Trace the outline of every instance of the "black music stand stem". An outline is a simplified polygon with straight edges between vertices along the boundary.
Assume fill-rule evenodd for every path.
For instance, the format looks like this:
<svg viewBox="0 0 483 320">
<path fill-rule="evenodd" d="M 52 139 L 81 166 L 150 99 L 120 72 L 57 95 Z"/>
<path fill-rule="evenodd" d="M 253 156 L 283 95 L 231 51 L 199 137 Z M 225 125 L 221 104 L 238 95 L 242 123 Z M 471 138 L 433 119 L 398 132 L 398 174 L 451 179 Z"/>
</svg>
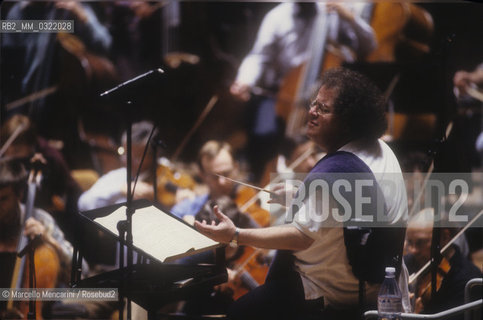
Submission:
<svg viewBox="0 0 483 320">
<path fill-rule="evenodd" d="M 127 247 L 127 273 L 125 276 L 121 273 L 122 278 L 120 282 L 124 288 L 129 287 L 130 276 L 129 273 L 132 268 L 133 262 L 133 247 L 132 224 L 132 216 L 135 210 L 132 205 L 133 194 L 132 185 L 132 120 L 130 111 L 133 107 L 133 104 L 131 100 L 127 100 L 124 105 L 125 109 L 124 111 L 126 124 L 126 151 L 127 155 L 126 162 L 126 175 L 127 191 L 126 214 L 126 221 L 119 221 L 117 226 L 119 234 L 119 238 L 124 240 L 120 242 L 119 267 L 122 269 L 124 266 L 124 252 L 123 241 Z M 123 306 L 122 302 L 123 298 L 122 289 L 119 295 L 119 319 L 123 320 Z M 129 297 L 127 297 L 127 319 L 131 320 L 131 302 Z"/>
<path fill-rule="evenodd" d="M 118 229 L 121 242 L 125 240 L 125 244 L 127 247 L 127 271 L 126 279 L 121 279 L 124 287 L 129 283 L 130 278 L 129 274 L 133 263 L 133 247 L 132 224 L 132 215 L 135 213 L 132 205 L 133 194 L 132 189 L 132 139 L 131 135 L 132 129 L 132 115 L 131 111 L 134 105 L 132 97 L 136 94 L 139 95 L 140 89 L 147 88 L 149 83 L 159 78 L 159 76 L 165 72 L 160 68 L 156 68 L 122 83 L 111 89 L 100 94 L 100 96 L 122 104 L 124 109 L 123 111 L 126 125 L 127 149 L 126 177 L 127 187 L 126 220 L 118 223 Z M 131 320 L 131 307 L 129 297 L 127 297 L 127 319 Z M 119 265 L 122 269 L 124 265 L 124 254 L 119 254 Z M 119 312 L 119 318 L 123 320 L 122 303 Z M 125 249 L 121 244 L 121 253 Z M 120 294 L 120 302 L 122 302 L 122 294 Z"/>
<path fill-rule="evenodd" d="M 152 150 L 152 166 L 151 171 L 152 169 L 153 183 L 153 191 L 154 203 L 158 203 L 159 200 L 157 195 L 158 189 L 157 182 L 158 184 L 157 175 L 157 160 L 158 146 L 157 141 L 150 141 L 150 143 Z"/>
</svg>

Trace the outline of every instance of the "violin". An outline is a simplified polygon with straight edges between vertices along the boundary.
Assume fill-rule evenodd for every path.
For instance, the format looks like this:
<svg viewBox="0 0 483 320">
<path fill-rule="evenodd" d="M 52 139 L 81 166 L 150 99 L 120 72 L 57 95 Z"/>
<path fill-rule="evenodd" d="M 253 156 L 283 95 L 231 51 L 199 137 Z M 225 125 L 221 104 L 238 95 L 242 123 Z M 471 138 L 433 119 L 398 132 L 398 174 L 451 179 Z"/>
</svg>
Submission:
<svg viewBox="0 0 483 320">
<path fill-rule="evenodd" d="M 183 151 L 186 145 L 196 131 L 206 118 L 217 102 L 219 97 L 217 95 L 213 95 L 194 124 L 184 137 L 171 158 L 172 161 L 166 158 L 161 158 L 161 162 L 156 171 L 156 176 L 158 180 L 156 186 L 156 200 L 165 206 L 170 208 L 180 200 L 176 198 L 176 193 L 179 188 L 190 190 L 196 194 L 200 194 L 201 184 L 195 179 L 196 175 L 195 174 L 191 174 L 182 169 L 178 168 L 174 165 L 179 156 Z"/>
<path fill-rule="evenodd" d="M 238 258 L 233 266 L 235 278 L 235 280 L 227 285 L 233 290 L 233 299 L 237 299 L 264 283 L 266 277 L 269 269 L 269 265 L 264 257 L 264 253 L 260 249 L 256 249 L 252 247 L 243 247 L 243 254 Z"/>
<path fill-rule="evenodd" d="M 264 258 L 264 254 L 261 250 L 245 246 L 242 249 L 242 254 L 235 260 L 231 266 L 235 273 L 235 280 L 227 285 L 233 290 L 233 297 L 235 300 L 262 284 L 263 284 L 268 273 L 269 267 Z M 246 213 L 256 221 L 260 227 L 265 227 L 270 225 L 270 213 L 261 207 L 259 202 L 255 202 L 249 203 L 251 199 L 255 198 L 257 193 L 254 189 L 244 186 L 238 188 L 235 200 L 236 204 L 241 211 Z"/>
<path fill-rule="evenodd" d="M 184 169 L 172 163 L 167 158 L 162 158 L 161 164 L 158 165 L 156 171 L 157 178 L 156 193 L 156 197 L 158 202 L 166 207 L 170 208 L 178 202 L 176 194 L 179 189 L 184 189 L 189 190 L 195 194 L 201 194 L 202 186 L 196 179 L 194 174 L 190 174 Z"/>
<path fill-rule="evenodd" d="M 428 306 L 431 300 L 432 289 L 431 278 L 431 272 L 427 271 L 418 282 L 417 284 L 415 293 L 416 299 L 421 298 L 422 306 L 416 303 L 415 308 L 415 313 L 420 313 L 424 308 L 424 307 Z M 451 268 L 449 261 L 443 256 L 439 265 L 438 265 L 436 277 L 436 288 L 435 292 L 439 291 L 445 276 L 447 275 Z"/>
<path fill-rule="evenodd" d="M 240 211 L 248 213 L 259 225 L 260 227 L 264 227 L 269 226 L 270 222 L 270 213 L 266 210 L 261 207 L 259 201 L 249 202 L 252 198 L 256 197 L 257 193 L 254 189 L 244 186 L 240 186 L 237 191 L 235 202 L 240 210 Z"/>
</svg>

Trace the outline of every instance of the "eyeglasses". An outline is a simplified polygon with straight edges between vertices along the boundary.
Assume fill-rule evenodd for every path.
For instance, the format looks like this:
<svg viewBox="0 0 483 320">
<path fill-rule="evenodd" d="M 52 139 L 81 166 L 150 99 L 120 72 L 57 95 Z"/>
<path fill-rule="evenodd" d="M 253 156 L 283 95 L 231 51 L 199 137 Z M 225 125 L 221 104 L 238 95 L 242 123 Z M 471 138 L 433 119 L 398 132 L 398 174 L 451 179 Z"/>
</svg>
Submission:
<svg viewBox="0 0 483 320">
<path fill-rule="evenodd" d="M 315 100 L 316 101 L 311 102 L 310 106 L 309 107 L 309 111 L 313 109 L 315 106 L 315 111 L 318 116 L 331 113 L 331 111 L 329 108 L 325 103 L 321 103 Z"/>
</svg>

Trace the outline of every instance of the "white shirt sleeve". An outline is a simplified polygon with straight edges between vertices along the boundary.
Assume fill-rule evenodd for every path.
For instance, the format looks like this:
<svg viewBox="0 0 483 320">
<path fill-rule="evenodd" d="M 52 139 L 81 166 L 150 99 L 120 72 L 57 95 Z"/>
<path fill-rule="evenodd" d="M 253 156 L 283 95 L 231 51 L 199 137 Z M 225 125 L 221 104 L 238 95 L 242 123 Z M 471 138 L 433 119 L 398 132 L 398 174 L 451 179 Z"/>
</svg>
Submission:
<svg viewBox="0 0 483 320">
<path fill-rule="evenodd" d="M 78 202 L 78 207 L 80 211 L 86 211 L 126 201 L 126 197 L 121 193 L 121 186 L 126 183 L 126 168 L 121 168 L 109 172 L 98 179 L 94 185 L 80 196 Z"/>
<path fill-rule="evenodd" d="M 280 23 L 287 22 L 291 17 L 286 15 L 288 12 L 285 7 L 291 4 L 282 4 L 269 11 L 264 18 L 257 34 L 256 40 L 252 49 L 242 62 L 237 73 L 236 82 L 246 84 L 250 86 L 254 86 L 260 78 L 266 64 L 277 55 L 278 31 L 280 28 Z"/>
</svg>

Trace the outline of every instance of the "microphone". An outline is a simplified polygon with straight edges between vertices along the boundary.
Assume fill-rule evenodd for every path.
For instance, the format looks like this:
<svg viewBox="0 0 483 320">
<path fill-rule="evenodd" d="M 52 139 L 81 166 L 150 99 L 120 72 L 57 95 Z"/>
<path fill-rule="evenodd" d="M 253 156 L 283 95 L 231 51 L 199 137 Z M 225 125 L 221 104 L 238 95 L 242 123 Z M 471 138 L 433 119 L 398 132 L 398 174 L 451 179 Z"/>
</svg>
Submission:
<svg viewBox="0 0 483 320">
<path fill-rule="evenodd" d="M 131 93 L 138 89 L 144 88 L 154 80 L 159 79 L 161 74 L 164 74 L 164 72 L 161 68 L 157 68 L 149 71 L 143 74 L 137 76 L 120 84 L 115 87 L 108 90 L 100 94 L 100 97 L 107 98 L 125 98 Z"/>
</svg>

